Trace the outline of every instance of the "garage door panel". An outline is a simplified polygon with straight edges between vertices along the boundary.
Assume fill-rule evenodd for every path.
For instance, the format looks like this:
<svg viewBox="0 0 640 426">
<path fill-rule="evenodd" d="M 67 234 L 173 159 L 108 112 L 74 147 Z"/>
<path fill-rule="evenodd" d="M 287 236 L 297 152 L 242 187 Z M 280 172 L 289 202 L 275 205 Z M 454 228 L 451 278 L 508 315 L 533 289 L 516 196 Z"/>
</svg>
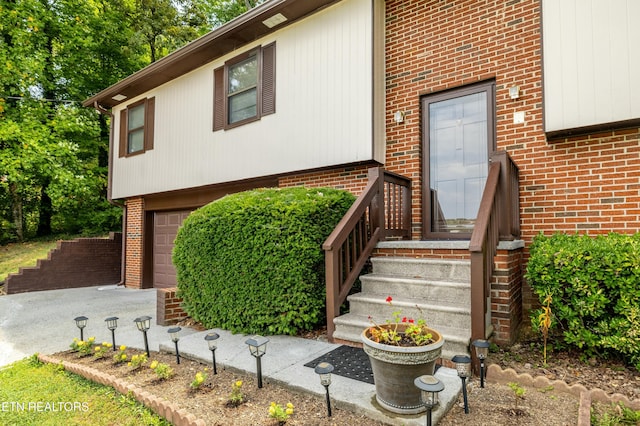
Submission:
<svg viewBox="0 0 640 426">
<path fill-rule="evenodd" d="M 173 244 L 178 231 L 179 227 L 191 211 L 178 211 L 174 212 L 154 212 L 154 245 L 153 250 L 154 288 L 161 288 L 174 287 L 177 285 L 175 268 L 172 263 L 172 254 Z"/>
</svg>

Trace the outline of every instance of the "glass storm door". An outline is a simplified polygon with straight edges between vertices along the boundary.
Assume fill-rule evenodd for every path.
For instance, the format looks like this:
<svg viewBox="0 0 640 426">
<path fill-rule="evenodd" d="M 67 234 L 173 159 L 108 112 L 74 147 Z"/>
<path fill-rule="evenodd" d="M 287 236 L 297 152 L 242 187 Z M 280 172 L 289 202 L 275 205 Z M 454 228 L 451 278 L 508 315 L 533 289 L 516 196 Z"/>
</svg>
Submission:
<svg viewBox="0 0 640 426">
<path fill-rule="evenodd" d="M 492 82 L 425 97 L 422 101 L 425 162 L 424 221 L 424 238 L 470 238 L 476 219 L 488 172 L 488 159 L 489 151 L 495 149 L 494 132 L 494 86 Z"/>
</svg>

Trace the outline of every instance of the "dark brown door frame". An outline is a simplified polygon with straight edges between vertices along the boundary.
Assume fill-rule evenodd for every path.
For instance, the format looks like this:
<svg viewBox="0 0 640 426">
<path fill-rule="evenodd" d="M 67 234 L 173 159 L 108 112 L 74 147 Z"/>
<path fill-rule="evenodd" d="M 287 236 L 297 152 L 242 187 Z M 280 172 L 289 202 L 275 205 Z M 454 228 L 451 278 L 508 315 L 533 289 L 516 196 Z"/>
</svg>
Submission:
<svg viewBox="0 0 640 426">
<path fill-rule="evenodd" d="M 429 135 L 430 131 L 429 122 L 429 104 L 482 92 L 487 92 L 487 145 L 488 155 L 496 149 L 496 132 L 495 128 L 496 118 L 495 85 L 494 79 L 475 84 L 452 89 L 421 97 L 422 145 L 422 160 L 423 164 L 422 189 L 422 239 L 469 239 L 472 233 L 432 232 L 432 197 L 430 189 L 430 144 Z"/>
</svg>

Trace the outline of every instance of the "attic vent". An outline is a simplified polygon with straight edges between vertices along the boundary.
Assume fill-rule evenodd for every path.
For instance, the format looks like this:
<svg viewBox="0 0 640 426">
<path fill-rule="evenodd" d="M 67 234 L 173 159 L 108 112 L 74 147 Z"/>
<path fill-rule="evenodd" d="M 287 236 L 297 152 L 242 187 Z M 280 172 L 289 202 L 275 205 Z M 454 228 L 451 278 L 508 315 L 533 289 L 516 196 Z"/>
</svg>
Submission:
<svg viewBox="0 0 640 426">
<path fill-rule="evenodd" d="M 280 13 L 277 14 L 263 21 L 262 20 L 263 24 L 269 28 L 272 28 L 288 20 L 287 19 L 286 17 Z"/>
<path fill-rule="evenodd" d="M 113 96 L 112 99 L 119 102 L 127 98 L 128 97 L 122 94 L 117 94 Z"/>
</svg>

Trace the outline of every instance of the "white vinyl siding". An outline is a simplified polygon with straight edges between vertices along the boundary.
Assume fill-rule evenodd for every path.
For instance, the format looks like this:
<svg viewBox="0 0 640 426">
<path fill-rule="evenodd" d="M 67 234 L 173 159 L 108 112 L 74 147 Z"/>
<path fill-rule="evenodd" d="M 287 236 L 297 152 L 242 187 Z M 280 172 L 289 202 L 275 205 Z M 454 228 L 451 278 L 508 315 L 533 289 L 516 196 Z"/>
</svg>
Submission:
<svg viewBox="0 0 640 426">
<path fill-rule="evenodd" d="M 119 198 L 161 192 L 350 163 L 384 158 L 384 148 L 374 148 L 373 121 L 373 2 L 379 3 L 383 0 L 344 0 L 336 4 L 221 58 L 143 95 L 156 98 L 154 149 L 140 156 L 119 159 L 116 154 L 113 169 L 113 198 Z M 276 113 L 236 128 L 213 132 L 213 71 L 236 55 L 276 41 Z M 119 112 L 114 108 L 115 128 L 119 126 Z M 384 82 L 384 75 L 377 75 L 377 86 Z M 384 147 L 384 133 L 375 138 Z M 137 98 L 117 108 L 123 108 L 141 98 Z M 378 101 L 384 108 L 384 98 Z"/>
<path fill-rule="evenodd" d="M 545 131 L 550 132 L 613 123 L 640 118 L 640 80 L 637 75 L 640 68 L 640 56 L 637 51 L 640 40 L 640 1 L 634 0 L 542 0 L 543 22 L 544 104 Z"/>
</svg>

